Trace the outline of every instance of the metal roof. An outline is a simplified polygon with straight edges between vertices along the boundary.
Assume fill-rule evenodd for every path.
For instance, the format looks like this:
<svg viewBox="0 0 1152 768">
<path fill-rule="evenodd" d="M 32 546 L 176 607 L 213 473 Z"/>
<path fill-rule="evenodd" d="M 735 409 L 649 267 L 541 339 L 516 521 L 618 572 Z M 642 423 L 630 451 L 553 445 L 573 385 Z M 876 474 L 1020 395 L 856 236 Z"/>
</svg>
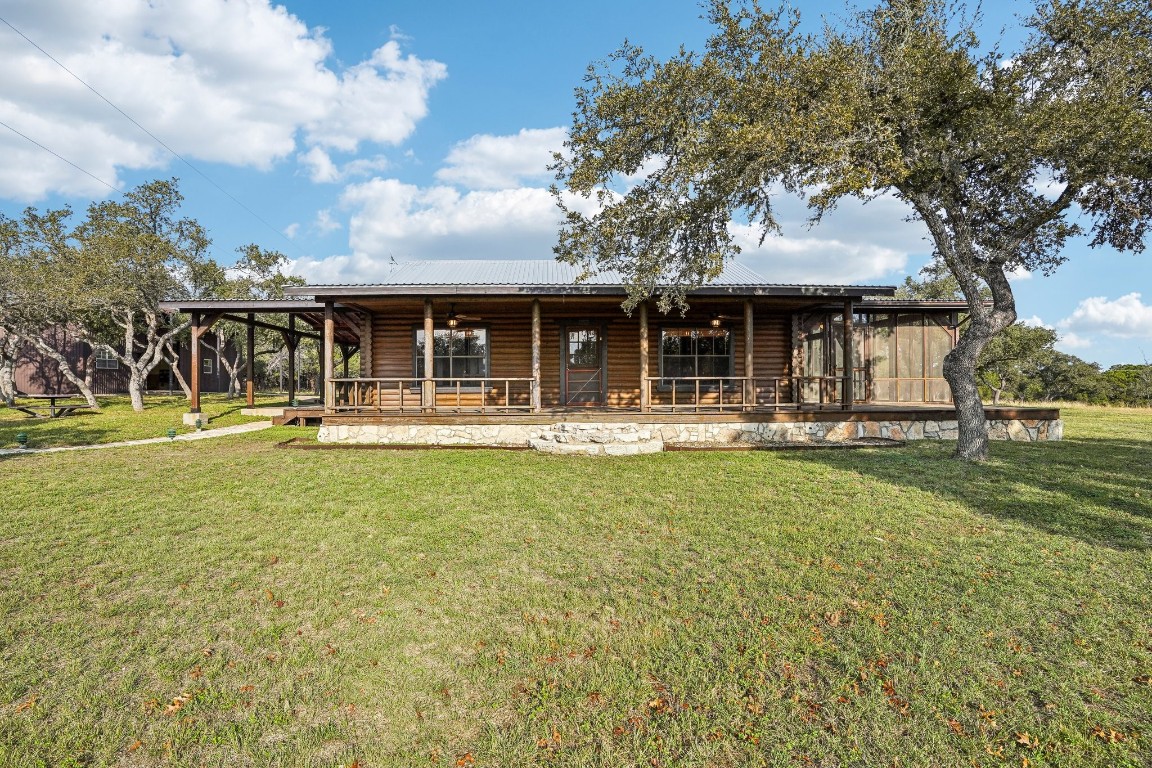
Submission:
<svg viewBox="0 0 1152 768">
<path fill-rule="evenodd" d="M 624 294 L 626 282 L 618 272 L 604 271 L 577 282 L 582 271 L 579 267 L 551 260 L 438 260 L 400 263 L 378 282 L 362 284 L 337 284 L 298 286 L 285 289 L 290 295 L 307 296 L 435 295 L 554 294 Z M 729 261 L 720 275 L 692 293 L 699 294 L 808 296 L 840 296 L 891 295 L 896 288 L 889 286 L 803 285 L 772 283 L 756 272 L 741 264 Z"/>
</svg>

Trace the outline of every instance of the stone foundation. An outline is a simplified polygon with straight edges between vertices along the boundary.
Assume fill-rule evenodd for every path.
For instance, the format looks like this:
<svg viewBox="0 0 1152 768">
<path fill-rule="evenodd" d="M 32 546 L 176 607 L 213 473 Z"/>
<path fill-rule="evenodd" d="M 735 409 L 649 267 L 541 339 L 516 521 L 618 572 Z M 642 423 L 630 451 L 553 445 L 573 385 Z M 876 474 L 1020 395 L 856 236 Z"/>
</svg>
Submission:
<svg viewBox="0 0 1152 768">
<path fill-rule="evenodd" d="M 958 427 L 955 420 L 911 419 L 907 420 L 750 421 L 718 421 L 698 423 L 640 423 L 564 422 L 548 424 L 513 423 L 501 424 L 398 424 L 392 423 L 336 424 L 319 427 L 319 442 L 359 444 L 460 445 L 532 447 L 539 451 L 558 454 L 607 455 L 635 455 L 662 451 L 664 443 L 749 444 L 783 444 L 841 442 L 863 438 L 879 438 L 895 440 L 956 439 Z M 1030 442 L 1062 439 L 1061 419 L 998 419 L 988 421 L 990 439 Z"/>
</svg>

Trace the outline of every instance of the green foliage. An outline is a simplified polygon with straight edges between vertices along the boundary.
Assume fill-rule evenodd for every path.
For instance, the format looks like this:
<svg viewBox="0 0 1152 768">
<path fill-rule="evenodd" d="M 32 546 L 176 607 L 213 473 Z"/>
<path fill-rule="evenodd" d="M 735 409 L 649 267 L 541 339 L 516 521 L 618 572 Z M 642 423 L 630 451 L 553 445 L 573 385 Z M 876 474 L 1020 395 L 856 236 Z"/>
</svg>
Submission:
<svg viewBox="0 0 1152 768">
<path fill-rule="evenodd" d="M 663 63 L 626 44 L 606 62 L 590 68 L 581 88 L 565 155 L 556 157 L 556 197 L 565 217 L 556 252 L 561 259 L 593 271 L 616 268 L 631 282 L 626 308 L 657 292 L 661 309 L 684 304 L 684 291 L 706 280 L 739 251 L 728 224 L 746 219 L 766 236 L 778 230 L 770 199 L 775 188 L 806 195 L 815 221 L 845 197 L 870 199 L 886 192 L 907 203 L 913 218 L 924 223 L 935 247 L 969 304 L 969 324 L 943 368 L 959 410 L 961 458 L 985 457 L 987 445 L 975 374 L 980 352 L 990 339 L 1017 319 L 1008 273 L 1020 267 L 1048 273 L 1061 263 L 1068 238 L 1088 233 L 1093 244 L 1142 251 L 1152 208 L 1152 10 L 1142 0 L 1045 0 L 1025 22 L 1031 35 L 1016 52 L 982 49 L 973 18 L 943 0 L 888 0 L 812 37 L 799 34 L 796 12 L 767 11 L 756 5 L 713 0 L 708 13 L 716 31 L 701 54 L 684 50 Z"/>
<path fill-rule="evenodd" d="M 1057 332 L 1048 328 L 1030 326 L 1015 322 L 995 337 L 984 347 L 979 360 L 977 371 L 983 384 L 993 392 L 993 402 L 998 404 L 1003 393 L 1020 398 L 1033 379 L 1032 370 L 1049 359 L 1054 352 L 1053 346 L 1057 340 Z"/>
</svg>

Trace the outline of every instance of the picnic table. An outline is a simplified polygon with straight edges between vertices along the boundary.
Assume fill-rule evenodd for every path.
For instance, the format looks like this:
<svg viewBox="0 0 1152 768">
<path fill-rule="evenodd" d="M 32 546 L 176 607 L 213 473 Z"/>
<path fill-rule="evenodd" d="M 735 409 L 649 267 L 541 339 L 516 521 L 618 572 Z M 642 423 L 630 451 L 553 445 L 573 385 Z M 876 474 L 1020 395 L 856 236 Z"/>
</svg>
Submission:
<svg viewBox="0 0 1152 768">
<path fill-rule="evenodd" d="M 34 418 L 56 418 L 68 415 L 80 409 L 87 409 L 92 407 L 85 401 L 77 403 L 61 402 L 76 399 L 80 396 L 73 394 L 21 394 L 22 399 L 48 400 L 48 405 L 16 405 L 14 408 Z"/>
</svg>

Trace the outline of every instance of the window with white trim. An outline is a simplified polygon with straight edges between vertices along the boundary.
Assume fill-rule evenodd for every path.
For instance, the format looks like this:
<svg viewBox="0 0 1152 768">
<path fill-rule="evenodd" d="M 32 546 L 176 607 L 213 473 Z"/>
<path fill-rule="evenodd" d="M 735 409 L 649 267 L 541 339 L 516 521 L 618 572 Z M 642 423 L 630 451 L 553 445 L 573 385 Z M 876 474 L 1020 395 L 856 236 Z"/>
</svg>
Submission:
<svg viewBox="0 0 1152 768">
<path fill-rule="evenodd" d="M 95 368 L 102 370 L 114 370 L 118 369 L 120 364 L 118 359 L 112 351 L 106 348 L 99 347 L 94 350 Z"/>
</svg>

